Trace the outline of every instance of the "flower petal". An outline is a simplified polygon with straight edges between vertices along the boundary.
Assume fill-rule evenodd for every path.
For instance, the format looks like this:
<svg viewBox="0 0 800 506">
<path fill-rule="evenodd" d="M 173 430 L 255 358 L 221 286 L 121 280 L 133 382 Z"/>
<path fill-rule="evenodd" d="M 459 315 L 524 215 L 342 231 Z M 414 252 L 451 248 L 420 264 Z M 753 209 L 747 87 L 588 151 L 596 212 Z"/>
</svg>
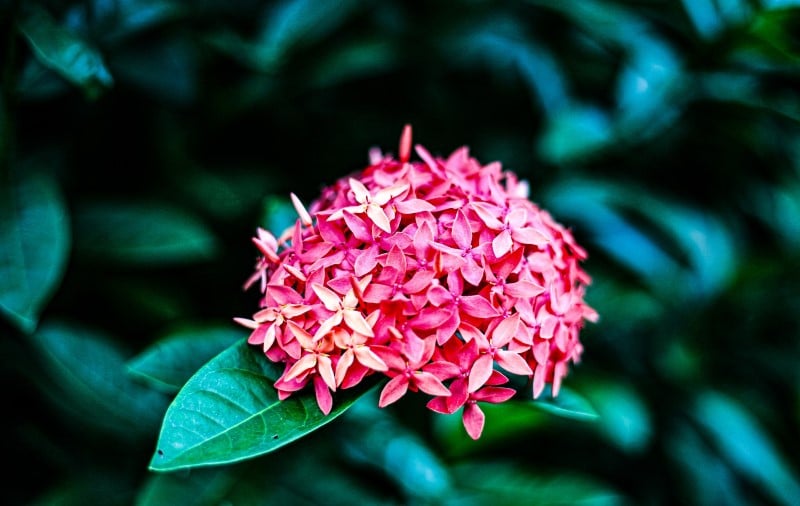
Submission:
<svg viewBox="0 0 800 506">
<path fill-rule="evenodd" d="M 372 352 L 368 346 L 358 346 L 353 349 L 355 354 L 359 362 L 363 365 L 373 370 L 380 371 L 387 371 L 388 367 L 379 356 Z"/>
<path fill-rule="evenodd" d="M 539 285 L 530 281 L 522 280 L 519 281 L 505 284 L 504 289 L 504 293 L 515 298 L 532 298 L 544 293 L 545 289 Z"/>
<path fill-rule="evenodd" d="M 415 214 L 427 211 L 431 212 L 435 210 L 436 208 L 426 200 L 415 198 L 396 202 L 395 201 L 394 205 L 398 212 L 405 215 Z"/>
<path fill-rule="evenodd" d="M 399 147 L 398 156 L 401 163 L 406 163 L 409 161 L 412 141 L 412 128 L 410 124 L 405 124 L 401 137 Z"/>
<path fill-rule="evenodd" d="M 517 393 L 514 389 L 503 387 L 485 387 L 472 394 L 472 398 L 477 401 L 495 403 L 502 403 L 513 397 Z"/>
<path fill-rule="evenodd" d="M 500 215 L 500 210 L 496 207 L 488 204 L 477 202 L 472 202 L 470 206 L 487 227 L 494 230 L 499 230 L 503 228 L 503 223 L 496 217 Z"/>
<path fill-rule="evenodd" d="M 349 178 L 348 182 L 357 202 L 364 204 L 368 202 L 370 198 L 370 193 L 366 186 L 356 179 L 352 178 Z"/>
<path fill-rule="evenodd" d="M 332 311 L 336 311 L 340 310 L 342 306 L 342 302 L 339 296 L 334 292 L 328 288 L 314 282 L 311 287 L 327 310 Z"/>
<path fill-rule="evenodd" d="M 317 355 L 313 353 L 308 353 L 300 358 L 287 372 L 284 377 L 284 379 L 289 380 L 296 378 L 301 375 L 314 369 L 317 362 Z"/>
<path fill-rule="evenodd" d="M 290 193 L 290 198 L 295 209 L 298 214 L 303 225 L 307 226 L 311 226 L 313 224 L 313 220 L 302 203 L 299 199 L 294 193 Z"/>
<path fill-rule="evenodd" d="M 489 301 L 482 296 L 478 295 L 472 296 L 464 296 L 459 299 L 460 303 L 459 306 L 464 313 L 477 318 L 490 318 L 498 315 L 497 309 L 493 307 Z"/>
<path fill-rule="evenodd" d="M 412 380 L 417 387 L 424 392 L 436 396 L 449 396 L 450 392 L 438 378 L 429 372 L 421 371 L 417 371 L 412 375 Z"/>
<path fill-rule="evenodd" d="M 357 310 L 343 310 L 343 318 L 346 324 L 354 331 L 369 337 L 374 337 L 375 335 L 372 329 L 361 312 Z"/>
<path fill-rule="evenodd" d="M 379 407 L 383 408 L 399 400 L 408 390 L 409 381 L 407 377 L 401 374 L 391 379 L 384 387 L 381 392 L 379 402 Z"/>
<path fill-rule="evenodd" d="M 354 263 L 354 272 L 357 277 L 362 277 L 374 270 L 378 263 L 379 247 L 375 244 L 360 253 Z"/>
<path fill-rule="evenodd" d="M 511 250 L 513 244 L 511 235 L 508 230 L 502 230 L 492 241 L 492 246 L 493 252 L 497 258 L 501 257 Z"/>
<path fill-rule="evenodd" d="M 346 210 L 341 214 L 347 227 L 358 240 L 368 243 L 373 242 L 372 229 L 368 222 L 352 213 Z"/>
<path fill-rule="evenodd" d="M 483 354 L 473 364 L 469 374 L 468 392 L 472 393 L 476 391 L 484 385 L 491 375 L 493 370 L 493 358 L 487 354 Z"/>
<path fill-rule="evenodd" d="M 525 360 L 519 354 L 505 350 L 498 350 L 495 355 L 495 360 L 497 364 L 507 371 L 516 374 L 525 376 L 533 374 L 533 372 Z"/>
<path fill-rule="evenodd" d="M 519 314 L 517 313 L 510 317 L 503 319 L 492 332 L 491 339 L 493 345 L 497 347 L 505 346 L 518 332 L 520 320 Z"/>
<path fill-rule="evenodd" d="M 458 210 L 454 221 L 452 225 L 451 233 L 454 241 L 461 250 L 466 250 L 472 247 L 472 231 L 470 227 L 469 222 L 464 213 L 460 210 Z"/>
<path fill-rule="evenodd" d="M 325 355 L 317 355 L 317 370 L 327 386 L 332 390 L 335 391 L 336 387 L 336 382 L 331 360 L 329 356 Z"/>
<path fill-rule="evenodd" d="M 317 403 L 321 410 L 325 415 L 329 414 L 332 408 L 332 396 L 330 391 L 324 380 L 317 376 L 314 379 L 314 386 Z"/>
<path fill-rule="evenodd" d="M 341 356 L 338 361 L 336 366 L 335 375 L 336 383 L 337 387 L 341 385 L 346 375 L 348 370 L 354 361 L 354 353 L 352 349 L 347 349 Z"/>
<path fill-rule="evenodd" d="M 462 416 L 462 421 L 468 435 L 474 440 L 476 440 L 480 438 L 485 422 L 485 416 L 481 409 L 477 405 L 476 403 L 467 403 L 464 408 Z"/>
</svg>

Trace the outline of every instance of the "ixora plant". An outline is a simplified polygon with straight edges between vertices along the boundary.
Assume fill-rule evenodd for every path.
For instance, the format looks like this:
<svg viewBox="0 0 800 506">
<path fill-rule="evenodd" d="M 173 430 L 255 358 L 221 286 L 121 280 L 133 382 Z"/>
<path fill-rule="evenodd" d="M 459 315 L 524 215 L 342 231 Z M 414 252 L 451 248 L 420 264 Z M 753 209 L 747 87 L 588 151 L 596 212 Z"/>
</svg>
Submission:
<svg viewBox="0 0 800 506">
<path fill-rule="evenodd" d="M 596 321 L 597 313 L 584 302 L 584 291 L 590 280 L 579 264 L 587 257 L 568 230 L 528 199 L 528 185 L 496 162 L 483 165 L 470 156 L 465 146 L 444 159 L 434 157 L 420 145 L 414 147 L 421 161 L 411 161 L 411 127 L 404 127 L 397 158 L 372 149 L 369 167 L 326 188 L 307 210 L 293 193 L 290 197 L 299 216 L 294 225 L 277 236 L 261 228 L 252 240 L 261 254 L 246 287 L 257 286 L 262 294 L 260 308 L 252 317 L 235 320 L 252 331 L 245 346 L 235 345 L 202 368 L 181 391 L 168 411 L 152 468 L 171 469 L 202 463 L 209 464 L 233 461 L 265 452 L 305 434 L 341 413 L 378 378 L 387 377 L 380 392 L 379 407 L 389 406 L 410 391 L 430 395 L 427 408 L 446 415 L 462 410 L 463 425 L 471 438 L 479 439 L 486 419 L 478 403 L 503 403 L 517 394 L 507 375 L 530 379 L 531 397 L 538 398 L 549 384 L 555 397 L 571 363 L 578 362 L 583 349 L 578 336 L 585 320 Z M 253 388 L 254 374 L 272 384 Z M 219 398 L 236 400 L 220 404 Z M 253 352 L 256 345 L 265 356 Z"/>
</svg>

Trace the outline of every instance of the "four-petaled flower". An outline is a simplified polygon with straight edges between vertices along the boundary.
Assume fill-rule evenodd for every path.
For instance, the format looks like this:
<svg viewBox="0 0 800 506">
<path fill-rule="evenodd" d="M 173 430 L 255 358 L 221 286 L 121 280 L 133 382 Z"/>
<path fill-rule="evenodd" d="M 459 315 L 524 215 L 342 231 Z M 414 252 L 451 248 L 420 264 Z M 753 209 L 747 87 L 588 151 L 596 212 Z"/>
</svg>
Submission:
<svg viewBox="0 0 800 506">
<path fill-rule="evenodd" d="M 245 287 L 260 286 L 260 309 L 250 318 L 235 318 L 238 323 L 252 330 L 247 342 L 260 346 L 268 359 L 284 364 L 284 372 L 274 383 L 281 400 L 311 385 L 320 408 L 326 415 L 332 409 L 334 392 L 359 385 L 365 378 L 378 374 L 388 377 L 378 401 L 382 408 L 400 400 L 407 392 L 421 392 L 432 397 L 426 406 L 435 412 L 451 414 L 461 409 L 465 431 L 477 440 L 486 422 L 479 403 L 503 403 L 516 394 L 505 373 L 529 378 L 534 398 L 550 383 L 555 396 L 570 364 L 579 361 L 583 349 L 578 336 L 585 321 L 596 321 L 597 313 L 583 301 L 590 278 L 579 265 L 587 256 L 568 231 L 528 199 L 528 185 L 495 162 L 481 166 L 462 146 L 446 159 L 435 157 L 419 144 L 413 148 L 422 161 L 411 161 L 411 127 L 405 126 L 397 159 L 372 148 L 368 167 L 327 187 L 307 209 L 295 194 L 290 195 L 299 220 L 276 236 L 259 228 L 253 242 L 261 255 Z"/>
</svg>

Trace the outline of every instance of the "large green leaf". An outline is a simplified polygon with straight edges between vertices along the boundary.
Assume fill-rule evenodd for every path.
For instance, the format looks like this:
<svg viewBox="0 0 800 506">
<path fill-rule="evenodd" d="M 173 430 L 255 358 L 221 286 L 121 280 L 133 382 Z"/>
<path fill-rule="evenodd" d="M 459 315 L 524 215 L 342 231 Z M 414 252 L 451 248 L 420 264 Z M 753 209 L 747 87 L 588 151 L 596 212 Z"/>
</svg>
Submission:
<svg viewBox="0 0 800 506">
<path fill-rule="evenodd" d="M 19 171 L 19 174 L 11 173 L 9 178 L 0 180 L 0 310 L 12 323 L 25 332 L 31 332 L 35 329 L 41 310 L 60 282 L 67 259 L 70 240 L 67 212 L 55 182 L 50 176 L 29 171 Z"/>
<path fill-rule="evenodd" d="M 197 327 L 181 329 L 171 333 L 128 362 L 129 371 L 135 376 L 142 379 L 155 388 L 172 393 L 177 392 L 186 381 L 203 365 L 242 337 L 242 331 L 231 326 L 225 327 Z"/>
<path fill-rule="evenodd" d="M 120 262 L 148 265 L 165 265 L 207 259 L 213 256 L 218 248 L 216 239 L 203 223 L 192 214 L 167 204 L 123 203 L 96 204 L 77 209 L 75 217 L 76 249 L 89 256 Z"/>
<path fill-rule="evenodd" d="M 155 429 L 167 405 L 166 396 L 133 382 L 127 375 L 123 353 L 113 343 L 109 336 L 83 327 L 61 323 L 47 323 L 31 337 L 43 359 L 47 374 L 52 381 L 43 383 L 44 391 L 67 412 L 82 423 L 100 428 L 126 438 L 146 435 Z"/>
<path fill-rule="evenodd" d="M 307 389 L 281 402 L 272 384 L 282 373 L 282 367 L 269 361 L 255 349 L 242 340 L 213 359 L 197 372 L 184 386 L 167 411 L 159 438 L 156 452 L 150 463 L 150 470 L 162 471 L 235 462 L 261 455 L 277 449 L 327 424 L 348 409 L 369 388 L 363 387 L 336 393 L 334 409 L 326 416 L 319 410 L 313 392 Z"/>
<path fill-rule="evenodd" d="M 58 73 L 67 80 L 82 88 L 91 97 L 95 96 L 104 88 L 110 87 L 113 83 L 112 77 L 105 64 L 99 51 L 70 30 L 58 24 L 49 13 L 37 5 L 28 4 L 26 11 L 19 25 L 19 29 L 28 41 L 36 57 L 42 64 Z"/>
</svg>

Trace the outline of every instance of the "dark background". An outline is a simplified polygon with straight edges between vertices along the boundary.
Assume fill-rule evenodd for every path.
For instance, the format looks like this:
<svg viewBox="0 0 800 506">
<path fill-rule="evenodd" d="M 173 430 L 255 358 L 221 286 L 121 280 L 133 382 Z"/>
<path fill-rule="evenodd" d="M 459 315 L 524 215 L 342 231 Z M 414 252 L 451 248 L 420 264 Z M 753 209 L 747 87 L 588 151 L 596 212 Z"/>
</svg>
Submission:
<svg viewBox="0 0 800 506">
<path fill-rule="evenodd" d="M 499 504 L 800 504 L 800 10 L 788 0 L 437 2 L 288 0 L 284 2 L 136 0 L 42 1 L 0 1 L 0 245 L 1 367 L 5 412 L 0 425 L 6 468 L 3 502 L 7 504 Z M 561 418 L 523 406 L 488 407 L 486 433 L 477 444 L 467 439 L 457 417 L 434 415 L 412 398 L 377 413 L 364 401 L 344 417 L 274 454 L 232 466 L 165 475 L 147 472 L 163 413 L 174 392 L 152 390 L 127 373 L 131 360 L 161 338 L 191 332 L 200 343 L 244 338 L 230 318 L 252 314 L 258 295 L 240 290 L 257 256 L 249 238 L 260 225 L 274 230 L 293 218 L 286 197 L 293 190 L 308 204 L 324 186 L 366 165 L 370 146 L 396 153 L 401 128 L 412 123 L 415 140 L 442 157 L 464 144 L 484 164 L 497 159 L 531 184 L 531 198 L 569 227 L 591 256 L 584 266 L 594 279 L 586 298 L 602 317 L 583 331 L 584 358 L 564 382 L 601 416 L 593 423 Z"/>
</svg>

